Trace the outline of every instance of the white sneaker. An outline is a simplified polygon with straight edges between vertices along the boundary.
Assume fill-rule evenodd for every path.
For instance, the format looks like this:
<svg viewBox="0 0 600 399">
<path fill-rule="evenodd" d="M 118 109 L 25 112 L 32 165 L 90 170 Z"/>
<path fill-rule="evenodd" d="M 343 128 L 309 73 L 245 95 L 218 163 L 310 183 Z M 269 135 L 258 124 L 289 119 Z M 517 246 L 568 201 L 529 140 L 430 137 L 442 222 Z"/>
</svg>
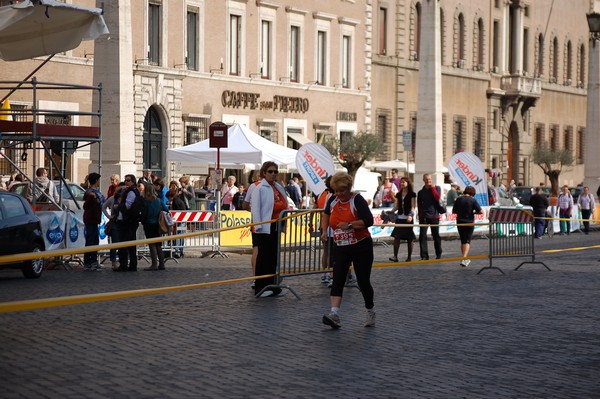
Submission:
<svg viewBox="0 0 600 399">
<path fill-rule="evenodd" d="M 366 320 L 364 324 L 365 327 L 370 327 L 375 326 L 376 314 L 376 312 L 372 309 L 367 309 L 366 316 Z"/>
<path fill-rule="evenodd" d="M 471 262 L 469 259 L 463 259 L 465 260 L 461 261 L 460 265 L 463 267 L 468 267 Z"/>
<path fill-rule="evenodd" d="M 257 297 L 262 298 L 264 298 L 272 296 L 275 293 L 271 290 L 265 290 Z"/>
</svg>

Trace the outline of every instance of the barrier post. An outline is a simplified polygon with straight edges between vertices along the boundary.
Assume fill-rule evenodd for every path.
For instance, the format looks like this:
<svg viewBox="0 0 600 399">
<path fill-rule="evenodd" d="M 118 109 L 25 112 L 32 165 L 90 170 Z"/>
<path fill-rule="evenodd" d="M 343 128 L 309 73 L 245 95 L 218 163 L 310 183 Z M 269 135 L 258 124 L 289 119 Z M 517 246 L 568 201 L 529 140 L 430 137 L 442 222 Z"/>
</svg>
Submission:
<svg viewBox="0 0 600 399">
<path fill-rule="evenodd" d="M 477 274 L 481 273 L 484 269 L 497 269 L 503 274 L 505 273 L 498 267 L 493 265 L 493 259 L 503 257 L 530 257 L 531 261 L 525 261 L 520 264 L 514 269 L 515 271 L 525 264 L 542 264 L 546 269 L 551 270 L 546 264 L 535 260 L 534 239 L 534 218 L 531 208 L 492 207 L 489 213 L 489 266 L 481 268 Z"/>
</svg>

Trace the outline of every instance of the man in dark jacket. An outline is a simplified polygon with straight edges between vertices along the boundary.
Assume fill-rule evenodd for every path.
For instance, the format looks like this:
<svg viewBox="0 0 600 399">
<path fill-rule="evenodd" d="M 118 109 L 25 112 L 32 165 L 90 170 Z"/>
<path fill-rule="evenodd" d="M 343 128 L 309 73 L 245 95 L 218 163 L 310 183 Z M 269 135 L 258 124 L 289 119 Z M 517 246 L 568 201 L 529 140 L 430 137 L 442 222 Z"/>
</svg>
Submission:
<svg viewBox="0 0 600 399">
<path fill-rule="evenodd" d="M 548 199 L 543 195 L 543 191 L 541 187 L 536 187 L 535 192 L 530 199 L 530 206 L 532 206 L 533 210 L 534 217 L 536 218 L 534 222 L 535 226 L 535 238 L 540 239 L 544 232 L 546 222 L 553 222 L 542 219 L 546 217 L 546 211 L 549 204 Z"/>
<path fill-rule="evenodd" d="M 119 207 L 119 216 L 117 220 L 120 225 L 122 241 L 135 241 L 137 237 L 136 235 L 139 224 L 139 214 L 141 210 L 141 203 L 142 199 L 137 188 L 137 180 L 134 174 L 127 174 L 124 180 L 126 188 L 122 195 Z M 136 245 L 129 247 L 118 249 L 120 267 L 114 270 L 120 272 L 129 271 L 137 271 L 137 260 Z"/>
<path fill-rule="evenodd" d="M 105 199 L 98 189 L 100 176 L 98 173 L 89 173 L 88 180 L 89 187 L 84 196 L 83 212 L 83 220 L 85 227 L 85 246 L 94 246 L 99 245 L 99 232 L 98 227 L 101 222 L 102 211 L 101 210 Z M 93 252 L 88 252 L 84 254 L 84 270 L 89 271 L 101 270 L 102 268 L 98 262 L 98 258 L 97 251 Z"/>
</svg>

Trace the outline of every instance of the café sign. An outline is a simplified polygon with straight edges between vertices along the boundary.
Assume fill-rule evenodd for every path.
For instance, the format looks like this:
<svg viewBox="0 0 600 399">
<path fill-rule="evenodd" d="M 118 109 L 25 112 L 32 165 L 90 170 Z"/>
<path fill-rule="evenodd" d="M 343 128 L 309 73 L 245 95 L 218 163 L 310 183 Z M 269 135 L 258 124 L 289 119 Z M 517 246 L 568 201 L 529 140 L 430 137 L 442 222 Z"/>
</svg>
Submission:
<svg viewBox="0 0 600 399">
<path fill-rule="evenodd" d="M 238 108 L 254 110 L 256 109 L 278 111 L 283 112 L 306 113 L 309 109 L 309 101 L 307 98 L 283 96 L 277 95 L 273 96 L 272 100 L 260 101 L 260 94 L 256 93 L 240 92 L 227 90 L 222 92 L 221 100 L 224 107 L 233 108 Z"/>
</svg>

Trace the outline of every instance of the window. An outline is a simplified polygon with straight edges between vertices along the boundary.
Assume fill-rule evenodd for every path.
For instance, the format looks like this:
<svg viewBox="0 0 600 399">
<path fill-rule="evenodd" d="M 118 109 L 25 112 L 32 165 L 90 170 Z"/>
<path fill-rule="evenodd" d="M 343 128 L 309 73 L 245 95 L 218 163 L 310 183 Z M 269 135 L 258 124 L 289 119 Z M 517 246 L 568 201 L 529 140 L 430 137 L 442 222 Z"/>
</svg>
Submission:
<svg viewBox="0 0 600 399">
<path fill-rule="evenodd" d="M 193 144 L 207 139 L 210 122 L 210 116 L 204 116 L 201 117 L 197 116 L 191 116 L 185 115 L 183 119 L 185 124 L 185 138 L 184 145 Z"/>
<path fill-rule="evenodd" d="M 158 113 L 154 107 L 151 107 L 148 111 L 145 118 L 143 128 L 144 126 L 143 135 L 143 168 L 158 171 L 162 171 L 162 127 Z"/>
<path fill-rule="evenodd" d="M 229 57 L 230 67 L 229 74 L 239 76 L 241 73 L 241 16 L 237 15 L 230 15 L 230 34 L 229 53 Z"/>
<path fill-rule="evenodd" d="M 295 82 L 299 82 L 299 67 L 300 45 L 300 27 L 296 26 L 292 26 L 290 32 L 290 52 L 289 56 L 290 58 L 290 81 Z"/>
<path fill-rule="evenodd" d="M 440 41 L 441 55 L 440 53 L 441 59 L 441 65 L 444 65 L 445 57 L 445 33 L 444 35 L 445 20 L 444 13 L 442 9 L 440 9 Z"/>
<path fill-rule="evenodd" d="M 474 60 L 474 69 L 483 70 L 484 58 L 484 50 L 485 42 L 483 21 L 480 17 L 477 22 L 476 43 L 475 48 L 476 48 Z"/>
<path fill-rule="evenodd" d="M 354 132 L 350 131 L 340 131 L 340 148 L 343 148 L 346 144 L 349 139 L 353 136 Z"/>
<path fill-rule="evenodd" d="M 523 48 L 522 55 L 523 71 L 525 72 L 530 70 L 529 59 L 529 29 L 525 28 L 524 27 L 523 34 Z"/>
<path fill-rule="evenodd" d="M 352 59 L 351 44 L 351 37 L 347 35 L 343 35 L 342 40 L 342 86 L 345 88 L 349 88 L 351 85 L 351 65 Z"/>
<path fill-rule="evenodd" d="M 475 118 L 474 122 L 473 133 L 473 154 L 477 156 L 484 163 L 485 151 L 485 118 Z"/>
<path fill-rule="evenodd" d="M 270 69 L 271 61 L 271 22 L 263 20 L 261 26 L 261 44 L 260 65 L 260 69 L 261 77 L 265 79 L 270 79 L 271 77 Z"/>
<path fill-rule="evenodd" d="M 456 48 L 456 55 L 457 67 L 461 68 L 465 68 L 465 23 L 464 16 L 461 12 L 458 16 L 457 25 L 457 32 L 455 48 Z"/>
<path fill-rule="evenodd" d="M 148 62 L 153 65 L 160 65 L 161 49 L 160 43 L 161 39 L 161 31 L 160 27 L 161 21 L 161 8 L 160 4 L 153 3 L 149 3 L 148 12 Z"/>
<path fill-rule="evenodd" d="M 415 157 L 416 145 L 417 121 L 417 113 L 415 112 L 411 112 L 410 115 L 410 125 L 409 127 L 412 134 L 411 148 L 407 149 L 405 147 L 405 151 L 408 150 L 412 152 L 409 155 L 410 161 L 414 161 Z"/>
<path fill-rule="evenodd" d="M 570 152 L 572 152 L 574 148 L 573 145 L 573 127 L 571 126 L 566 126 L 564 132 L 564 142 L 563 140 L 564 149 Z"/>
<path fill-rule="evenodd" d="M 186 50 L 186 68 L 193 70 L 198 70 L 198 20 L 199 20 L 197 12 L 188 9 L 187 16 L 187 27 Z"/>
<path fill-rule="evenodd" d="M 498 72 L 499 65 L 500 37 L 500 32 L 499 21 L 494 20 L 493 25 L 493 46 L 492 63 L 493 63 L 492 67 L 494 72 Z"/>
<path fill-rule="evenodd" d="M 543 61 L 544 57 L 544 38 L 541 32 L 538 36 L 537 45 L 537 50 L 536 71 L 534 75 L 534 76 L 538 78 L 542 76 L 544 72 L 544 65 Z"/>
<path fill-rule="evenodd" d="M 536 123 L 535 126 L 535 139 L 534 144 L 536 148 L 541 148 L 545 146 L 546 145 L 545 140 L 545 125 L 541 123 Z"/>
<path fill-rule="evenodd" d="M 12 196 L 7 195 L 2 197 L 2 201 L 4 208 L 6 212 L 5 219 L 17 217 L 22 217 L 27 215 L 27 212 L 23 204 L 20 199 Z"/>
<path fill-rule="evenodd" d="M 570 86 L 572 82 L 572 44 L 570 40 L 567 42 L 566 49 L 566 77 L 565 85 L 569 85 Z"/>
<path fill-rule="evenodd" d="M 556 151 L 558 148 L 558 141 L 559 137 L 558 136 L 558 132 L 559 126 L 553 123 L 550 127 L 549 148 L 550 151 Z"/>
<path fill-rule="evenodd" d="M 578 127 L 577 134 L 576 153 L 575 155 L 577 164 L 583 164 L 584 160 L 584 156 L 585 136 L 585 128 L 581 127 Z"/>
<path fill-rule="evenodd" d="M 585 47 L 582 43 L 579 47 L 579 66 L 578 75 L 579 73 L 578 80 L 578 87 L 582 88 L 584 87 L 585 77 Z"/>
<path fill-rule="evenodd" d="M 316 80 L 317 84 L 322 85 L 326 85 L 326 70 L 327 60 L 326 56 L 327 46 L 327 33 L 323 31 L 318 31 L 317 38 L 317 71 Z"/>
<path fill-rule="evenodd" d="M 559 48 L 558 39 L 555 37 L 552 43 L 551 64 L 551 69 L 550 74 L 551 78 L 550 82 L 553 83 L 557 83 L 558 81 L 558 76 L 559 54 Z"/>
<path fill-rule="evenodd" d="M 420 52 L 420 41 L 421 25 L 421 21 L 422 11 L 420 3 L 416 3 L 414 11 L 413 37 L 412 56 L 412 60 L 418 60 Z"/>
<path fill-rule="evenodd" d="M 466 116 L 455 116 L 454 119 L 453 146 L 452 144 L 453 152 L 454 153 L 462 152 L 466 150 L 465 146 L 466 144 L 465 138 L 466 130 L 465 132 L 466 122 Z"/>
<path fill-rule="evenodd" d="M 377 114 L 377 120 L 376 129 L 377 135 L 382 141 L 384 143 L 385 153 L 381 154 L 382 158 L 388 159 L 389 154 L 391 153 L 395 156 L 396 155 L 395 150 L 391 148 L 390 142 L 391 134 L 391 110 L 387 109 L 377 109 L 376 116 Z"/>
<path fill-rule="evenodd" d="M 378 29 L 379 43 L 379 47 L 378 52 L 382 55 L 386 55 L 387 53 L 387 8 L 381 7 L 379 9 Z"/>
</svg>

